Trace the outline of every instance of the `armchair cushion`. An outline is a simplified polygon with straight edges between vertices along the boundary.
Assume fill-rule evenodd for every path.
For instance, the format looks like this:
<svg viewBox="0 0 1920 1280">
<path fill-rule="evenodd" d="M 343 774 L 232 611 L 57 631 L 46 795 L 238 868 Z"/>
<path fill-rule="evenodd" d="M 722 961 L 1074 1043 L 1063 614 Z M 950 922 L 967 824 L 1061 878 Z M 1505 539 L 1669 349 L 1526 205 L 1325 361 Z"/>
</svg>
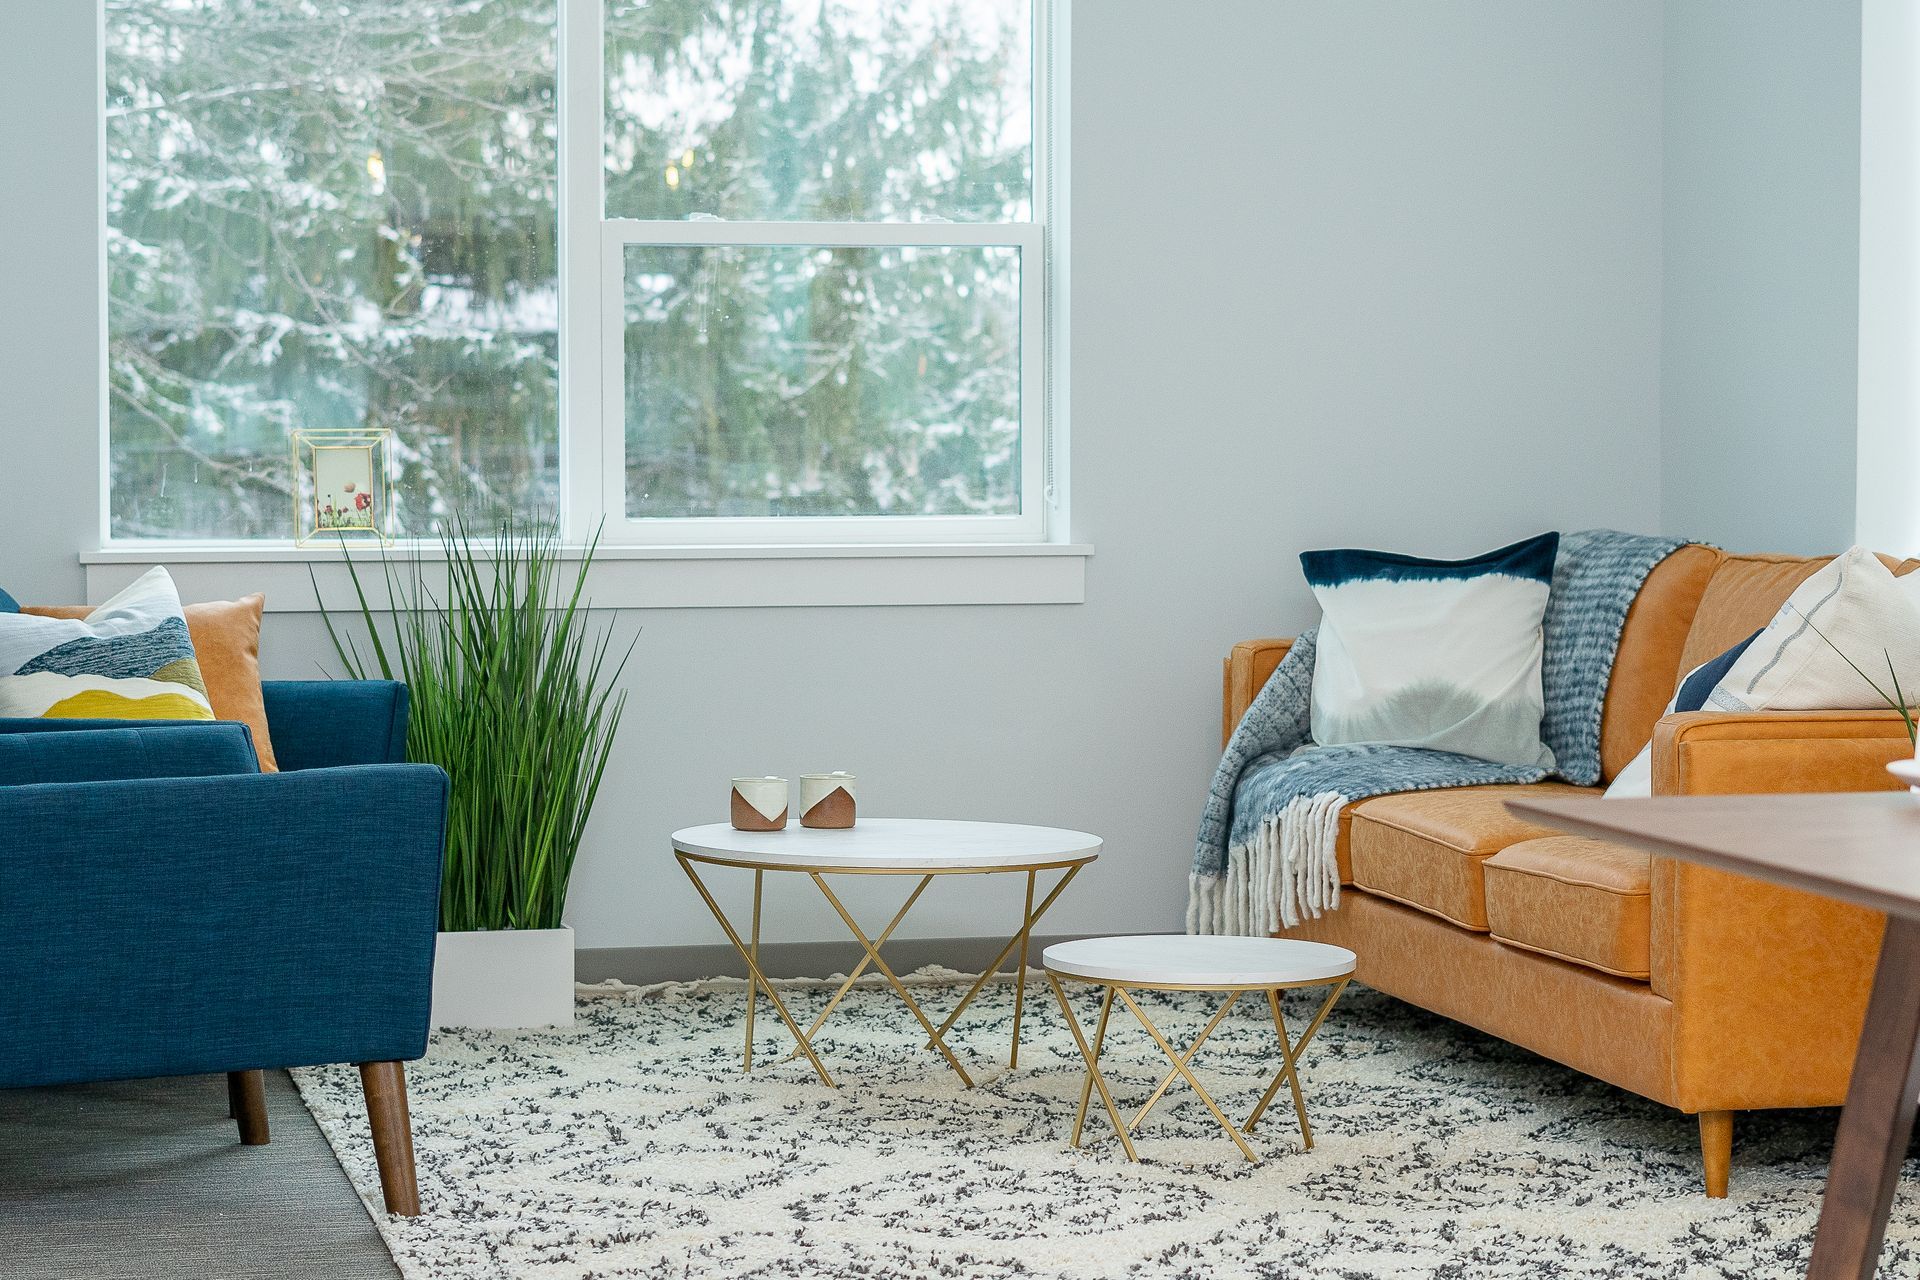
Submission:
<svg viewBox="0 0 1920 1280">
<path fill-rule="evenodd" d="M 44 732 L 0 732 L 0 787 L 147 778 L 215 776 L 258 773 L 255 751 L 246 725 L 220 722 L 173 722 L 173 729 L 108 721 L 117 727 Z M 131 814 L 122 838 L 134 838 L 144 815 Z M 53 721 L 41 722 L 63 727 L 74 722 Z"/>
</svg>

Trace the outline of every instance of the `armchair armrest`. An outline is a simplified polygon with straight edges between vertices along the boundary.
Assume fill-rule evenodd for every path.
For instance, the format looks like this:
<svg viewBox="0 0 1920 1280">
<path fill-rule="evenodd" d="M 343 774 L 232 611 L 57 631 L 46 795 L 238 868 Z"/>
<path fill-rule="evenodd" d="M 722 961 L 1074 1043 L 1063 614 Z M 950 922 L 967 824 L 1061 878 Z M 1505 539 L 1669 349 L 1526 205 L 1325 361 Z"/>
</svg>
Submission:
<svg viewBox="0 0 1920 1280">
<path fill-rule="evenodd" d="M 315 680 L 263 682 L 263 699 L 279 769 L 289 771 L 405 761 L 409 705 L 408 687 L 395 681 Z"/>
<path fill-rule="evenodd" d="M 1223 713 L 1222 744 L 1223 748 L 1254 698 L 1292 647 L 1292 637 L 1247 640 L 1236 644 L 1223 664 Z"/>
<path fill-rule="evenodd" d="M 0 788 L 0 1034 L 0 1086 L 217 1072 L 319 1063 L 404 1060 L 421 1056 L 426 1042 L 445 820 L 447 777 L 431 765 L 386 765 L 303 772 Z"/>
<path fill-rule="evenodd" d="M 1654 990 L 1675 1001 L 1675 1091 L 1687 1110 L 1728 1110 L 1756 1107 L 1839 1105 L 1845 1097 L 1885 918 L 1864 908 L 1685 862 L 1656 857 L 1652 864 L 1650 963 Z M 1913 751 L 1900 718 L 1891 711 L 1701 712 L 1668 715 L 1655 727 L 1654 793 L 1672 795 L 1879 790 L 1900 786 L 1883 766 Z"/>
</svg>

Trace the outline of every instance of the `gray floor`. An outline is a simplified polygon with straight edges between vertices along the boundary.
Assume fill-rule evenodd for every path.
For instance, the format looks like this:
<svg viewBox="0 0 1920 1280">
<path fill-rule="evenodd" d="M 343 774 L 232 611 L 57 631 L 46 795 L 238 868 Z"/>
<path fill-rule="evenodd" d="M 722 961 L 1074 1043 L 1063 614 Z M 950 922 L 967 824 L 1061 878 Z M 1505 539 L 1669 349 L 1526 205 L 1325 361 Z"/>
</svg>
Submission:
<svg viewBox="0 0 1920 1280">
<path fill-rule="evenodd" d="M 267 1073 L 271 1144 L 242 1148 L 227 1110 L 224 1076 L 0 1091 L 0 1274 L 10 1280 L 388 1280 L 400 1276 L 364 1209 L 284 1073 Z"/>
</svg>

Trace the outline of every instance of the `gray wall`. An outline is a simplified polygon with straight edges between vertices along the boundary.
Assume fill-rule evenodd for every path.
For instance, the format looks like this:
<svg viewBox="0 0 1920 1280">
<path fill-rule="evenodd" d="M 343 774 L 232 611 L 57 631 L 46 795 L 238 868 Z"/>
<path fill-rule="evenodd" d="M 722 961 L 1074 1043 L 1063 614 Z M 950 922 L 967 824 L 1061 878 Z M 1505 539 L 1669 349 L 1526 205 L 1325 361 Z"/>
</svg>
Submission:
<svg viewBox="0 0 1920 1280">
<path fill-rule="evenodd" d="M 1859 0 L 1688 0 L 1665 7 L 1665 302 L 1662 383 L 1664 525 L 1669 531 L 1739 549 L 1807 553 L 1840 551 L 1853 540 L 1856 424 L 1861 21 Z"/>
<path fill-rule="evenodd" d="M 98 542 L 94 519 L 102 377 L 100 248 L 98 243 L 100 70 L 94 51 L 98 13 L 87 3 L 33 4 L 10 0 L 0 4 L 0 119 L 0 173 L 5 175 L 0 219 L 0 450 L 0 584 L 22 600 L 81 599 L 82 577 L 75 553 Z"/>
<path fill-rule="evenodd" d="M 621 615 L 622 634 L 641 626 L 628 723 L 577 877 L 570 913 L 584 947 L 713 943 L 717 933 L 665 854 L 665 832 L 718 814 L 721 780 L 738 771 L 858 770 L 869 811 L 1024 820 L 1083 827 L 1106 835 L 1110 852 L 1063 900 L 1047 932 L 1178 928 L 1197 808 L 1218 749 L 1219 658 L 1237 638 L 1296 630 L 1314 616 L 1293 556 L 1308 546 L 1353 542 L 1451 556 L 1549 528 L 1659 523 L 1661 28 L 1651 1 L 1452 0 L 1448 3 L 1084 0 L 1077 8 L 1072 56 L 1074 536 L 1096 545 L 1085 606 L 661 611 Z M 7 173 L 37 175 L 29 200 L 10 192 L 1 239 L 19 281 L 0 354 L 6 454 L 33 469 L 32 497 L 0 505 L 6 579 L 34 598 L 76 594 L 95 387 L 91 24 L 76 5 L 0 7 Z M 1017 885 L 929 893 L 908 931 L 925 937 L 1010 931 L 1018 908 Z M 264 647 L 268 675 L 311 675 L 328 651 L 315 619 L 271 616 Z M 782 885 L 771 898 L 786 939 L 841 936 L 811 891 Z M 855 907 L 874 915 L 882 896 L 868 885 Z"/>
</svg>

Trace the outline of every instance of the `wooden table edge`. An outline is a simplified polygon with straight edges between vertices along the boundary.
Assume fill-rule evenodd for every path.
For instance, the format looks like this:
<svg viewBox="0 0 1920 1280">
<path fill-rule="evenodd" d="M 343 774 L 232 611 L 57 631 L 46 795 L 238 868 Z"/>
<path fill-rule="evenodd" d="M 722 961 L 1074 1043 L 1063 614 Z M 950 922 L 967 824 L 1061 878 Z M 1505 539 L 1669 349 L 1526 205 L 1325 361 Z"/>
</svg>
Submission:
<svg viewBox="0 0 1920 1280">
<path fill-rule="evenodd" d="M 1908 918 L 1920 919 L 1920 903 L 1901 895 L 1879 891 L 1819 873 L 1818 869 L 1794 869 L 1755 861 L 1688 843 L 1646 834 L 1587 817 L 1586 811 L 1604 805 L 1609 813 L 1646 813 L 1646 806 L 1674 807 L 1710 797 L 1669 797 L 1559 800 L 1547 799 L 1522 799 L 1503 802 L 1513 815 L 1573 834 L 1685 860 Z M 1863 796 L 1893 795 L 1897 793 L 1867 792 Z M 1723 801 L 1739 797 L 1717 796 L 1709 798 Z"/>
</svg>

